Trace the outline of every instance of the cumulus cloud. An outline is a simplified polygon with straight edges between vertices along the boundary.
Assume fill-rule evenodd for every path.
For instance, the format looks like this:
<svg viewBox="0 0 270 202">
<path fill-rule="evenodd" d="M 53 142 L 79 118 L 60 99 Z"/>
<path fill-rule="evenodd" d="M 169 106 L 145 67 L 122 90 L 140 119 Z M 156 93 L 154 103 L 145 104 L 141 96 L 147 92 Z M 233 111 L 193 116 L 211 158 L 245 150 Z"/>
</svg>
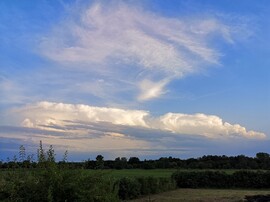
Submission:
<svg viewBox="0 0 270 202">
<path fill-rule="evenodd" d="M 146 127 L 146 124 L 143 118 L 148 115 L 148 112 L 139 110 L 127 110 L 115 108 L 100 107 L 96 107 L 87 105 L 79 104 L 78 105 L 59 103 L 48 102 L 40 102 L 35 105 L 23 108 L 21 112 L 25 115 L 31 117 L 30 119 L 35 121 L 36 125 L 41 124 L 45 124 L 45 125 L 58 123 L 56 121 L 69 120 L 84 120 L 90 122 L 108 122 L 114 124 L 133 126 L 139 126 Z M 23 122 L 30 122 L 27 119 Z"/>
<path fill-rule="evenodd" d="M 200 136 L 211 138 L 223 138 L 238 137 L 260 139 L 266 137 L 264 133 L 253 131 L 247 131 L 246 128 L 237 124 L 232 124 L 225 122 L 218 116 L 202 114 L 195 114 L 167 113 L 158 117 L 151 116 L 149 112 L 141 110 L 133 110 L 113 108 L 103 107 L 97 107 L 86 105 L 78 105 L 48 102 L 44 101 L 45 102 L 40 102 L 34 105 L 25 107 L 16 112 L 23 118 L 22 125 L 28 127 L 44 127 L 60 125 L 63 128 L 51 127 L 56 130 L 71 130 L 62 123 L 68 121 L 82 121 L 86 123 L 108 123 L 114 125 L 129 126 L 137 128 L 143 128 L 153 130 L 160 130 L 166 132 L 170 132 L 175 135 L 182 134 Z M 111 129 L 107 129 L 106 134 L 112 137 L 123 137 L 122 131 L 108 131 Z M 85 133 L 85 128 L 83 128 L 81 133 Z M 99 130 L 96 127 L 95 130 Z"/>
<path fill-rule="evenodd" d="M 258 132 L 252 131 L 248 131 L 243 127 L 238 124 L 231 124 L 223 121 L 220 117 L 212 115 L 198 114 L 189 115 L 187 114 L 172 113 L 168 113 L 158 118 L 158 123 L 161 128 L 166 129 L 174 133 L 191 134 L 196 134 L 211 138 L 224 137 L 228 137 L 241 136 L 247 138 L 264 138 L 265 134 Z"/>
<path fill-rule="evenodd" d="M 233 43 L 232 31 L 235 31 L 233 27 L 214 17 L 201 17 L 197 19 L 179 18 L 170 18 L 147 11 L 139 7 L 136 7 L 120 2 L 114 4 L 109 4 L 95 3 L 81 10 L 75 14 L 71 12 L 69 18 L 61 22 L 46 36 L 42 37 L 40 48 L 41 54 L 57 62 L 67 64 L 83 71 L 92 71 L 98 76 L 102 76 L 106 78 L 114 78 L 119 82 L 121 79 L 126 85 L 127 81 L 131 83 L 130 88 L 135 90 L 139 88 L 138 100 L 143 101 L 159 97 L 165 93 L 165 84 L 174 79 L 179 79 L 186 75 L 196 72 L 210 64 L 219 64 L 220 53 L 211 44 L 210 40 L 215 34 L 220 36 L 229 43 Z M 144 88 L 150 85 L 150 89 Z"/>
</svg>

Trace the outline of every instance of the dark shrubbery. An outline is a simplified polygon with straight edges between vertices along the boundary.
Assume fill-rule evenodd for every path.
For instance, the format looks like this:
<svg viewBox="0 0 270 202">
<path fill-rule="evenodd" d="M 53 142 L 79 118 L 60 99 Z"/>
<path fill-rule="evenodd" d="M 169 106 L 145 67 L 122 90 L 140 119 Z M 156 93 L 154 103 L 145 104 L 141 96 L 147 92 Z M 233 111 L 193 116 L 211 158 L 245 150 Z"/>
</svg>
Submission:
<svg viewBox="0 0 270 202">
<path fill-rule="evenodd" d="M 0 177 L 0 201 L 40 201 L 38 202 L 52 201 L 59 202 L 64 201 L 68 202 L 79 201 L 93 201 L 98 202 L 109 201 L 119 201 L 113 182 L 101 175 L 85 175 L 79 171 L 73 171 L 51 167 L 46 169 L 31 171 L 24 171 L 20 170 L 12 171 L 7 171 Z"/>
<path fill-rule="evenodd" d="M 259 171 L 255 172 L 249 171 L 237 171 L 232 175 L 233 185 L 234 187 L 249 188 L 270 188 L 270 172 L 265 172 Z"/>
<path fill-rule="evenodd" d="M 168 178 L 159 178 L 149 177 L 129 178 L 126 177 L 119 180 L 119 188 L 118 192 L 119 198 L 123 200 L 130 199 L 138 198 L 138 197 L 151 194 L 154 194 L 166 191 L 175 189 L 176 187 L 174 181 Z"/>
<path fill-rule="evenodd" d="M 229 175 L 223 172 L 214 171 L 196 172 L 180 172 L 182 171 L 173 173 L 172 177 L 175 181 L 178 187 L 185 188 L 226 188 L 230 186 Z"/>
<path fill-rule="evenodd" d="M 232 174 L 228 174 L 224 172 L 215 171 L 195 172 L 184 172 L 178 171 L 172 174 L 172 178 L 176 183 L 178 188 L 270 188 L 270 172 L 250 171 L 238 171 Z"/>
<path fill-rule="evenodd" d="M 26 170 L 16 170 L 6 171 L 0 178 L 0 201 L 36 201 L 43 202 L 48 201 L 61 202 L 76 201 L 89 202 L 93 201 L 98 202 L 110 202 L 129 199 L 134 199 L 146 195 L 158 193 L 174 189 L 176 188 L 174 181 L 169 178 L 141 177 L 137 178 L 129 178 L 125 177 L 118 180 L 109 178 L 98 172 L 94 174 L 85 173 L 78 170 L 72 170 L 60 168 L 52 166 L 45 169 L 33 170 L 34 171 Z"/>
<path fill-rule="evenodd" d="M 120 199 L 132 199 L 136 198 L 141 195 L 140 193 L 141 185 L 138 181 L 137 179 L 129 178 L 125 177 L 119 180 L 119 187 L 118 194 Z"/>
</svg>

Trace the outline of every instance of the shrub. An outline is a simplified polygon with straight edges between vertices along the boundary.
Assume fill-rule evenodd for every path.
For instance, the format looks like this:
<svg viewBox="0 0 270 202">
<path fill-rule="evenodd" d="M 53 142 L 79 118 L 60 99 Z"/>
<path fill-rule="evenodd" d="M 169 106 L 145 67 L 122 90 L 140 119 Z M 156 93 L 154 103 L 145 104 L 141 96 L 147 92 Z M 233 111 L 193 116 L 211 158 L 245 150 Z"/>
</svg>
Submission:
<svg viewBox="0 0 270 202">
<path fill-rule="evenodd" d="M 244 171 L 238 171 L 230 175 L 223 172 L 214 171 L 196 172 L 184 172 L 178 171 L 172 174 L 172 178 L 176 183 L 178 188 L 270 188 L 270 172 L 264 172 Z"/>
<path fill-rule="evenodd" d="M 53 168 L 51 167 L 47 169 L 23 172 L 19 170 L 8 172 L 0 178 L 0 201 L 36 201 L 43 202 L 47 201 L 62 202 L 84 201 L 95 202 L 108 202 L 119 201 L 117 193 L 114 189 L 113 182 L 99 174 L 95 173 L 95 175 L 85 175 L 78 170 L 74 171 L 65 169 Z"/>
<path fill-rule="evenodd" d="M 169 178 L 165 178 L 145 177 L 141 177 L 132 179 L 130 178 L 126 178 L 126 177 L 119 180 L 119 189 L 118 193 L 120 199 L 124 200 L 137 198 L 140 196 L 148 195 L 150 194 L 154 194 L 166 191 L 171 190 L 176 188 L 175 184 L 173 180 Z"/>
<path fill-rule="evenodd" d="M 131 199 L 138 198 L 140 196 L 141 184 L 137 181 L 139 180 L 135 179 L 124 177 L 119 180 L 119 187 L 118 194 L 119 198 L 123 200 L 127 199 Z"/>
</svg>

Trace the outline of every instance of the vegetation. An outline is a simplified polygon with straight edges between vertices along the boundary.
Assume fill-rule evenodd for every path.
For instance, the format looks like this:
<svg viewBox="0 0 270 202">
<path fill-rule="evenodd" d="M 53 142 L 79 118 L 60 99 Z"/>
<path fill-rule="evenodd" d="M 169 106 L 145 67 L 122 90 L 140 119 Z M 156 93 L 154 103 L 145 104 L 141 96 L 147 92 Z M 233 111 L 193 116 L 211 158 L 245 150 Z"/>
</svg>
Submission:
<svg viewBox="0 0 270 202">
<path fill-rule="evenodd" d="M 237 171 L 232 174 L 228 174 L 224 172 L 216 171 L 206 171 L 204 172 L 177 172 L 173 173 L 172 178 L 176 181 L 177 187 L 182 188 L 254 188 L 256 189 L 261 188 L 270 188 L 270 171 L 265 172 L 257 171 Z"/>
<path fill-rule="evenodd" d="M 178 188 L 224 188 L 231 189 L 240 188 L 257 189 L 270 189 L 270 171 L 267 171 L 270 167 L 269 163 L 270 159 L 269 154 L 263 153 L 258 153 L 255 158 L 240 156 L 235 157 L 215 156 L 206 156 L 196 159 L 181 160 L 176 158 L 161 158 L 157 160 L 146 160 L 142 161 L 137 157 L 130 157 L 128 161 L 126 157 L 119 157 L 112 161 L 105 161 L 103 155 L 98 155 L 95 160 L 88 160 L 84 162 L 68 162 L 67 157 L 68 151 L 65 152 L 61 161 L 56 162 L 55 153 L 54 149 L 52 145 L 45 151 L 41 141 L 37 153 L 37 159 L 35 162 L 33 155 L 26 155 L 26 150 L 24 146 L 20 146 L 19 150 L 18 159 L 15 155 L 12 160 L 8 160 L 0 163 L 1 172 L 0 173 L 0 201 L 63 201 L 116 201 L 133 199 L 172 190 Z M 237 168 L 257 169 L 255 170 L 227 170 Z M 226 169 L 222 171 L 217 171 L 213 169 Z"/>
<path fill-rule="evenodd" d="M 203 170 L 207 169 L 222 170 L 229 170 L 236 169 L 234 170 L 245 169 L 256 169 L 270 170 L 270 154 L 261 152 L 257 153 L 255 157 L 248 157 L 243 155 L 233 156 L 216 156 L 210 155 L 197 158 L 184 159 L 168 157 L 162 157 L 156 160 L 141 160 L 137 157 L 130 157 L 129 159 L 125 157 L 118 157 L 114 160 L 104 160 L 104 156 L 98 154 L 95 160 L 91 160 L 89 159 L 83 162 L 67 162 L 67 156 L 68 152 L 66 151 L 64 155 L 62 160 L 57 163 L 59 165 L 65 164 L 65 166 L 71 169 L 115 169 L 119 170 L 126 169 L 143 169 L 147 170 L 154 169 L 199 169 Z M 5 161 L 0 161 L 0 169 L 24 167 L 30 168 L 44 167 L 45 162 L 55 162 L 55 155 L 54 150 L 51 145 L 46 153 L 42 146 L 42 142 L 40 142 L 40 146 L 37 152 L 37 161 L 34 161 L 34 155 L 30 155 L 26 156 L 26 151 L 23 145 L 19 147 L 19 160 L 15 155 L 12 159 L 8 159 Z"/>
<path fill-rule="evenodd" d="M 175 184 L 173 180 L 169 178 L 158 178 L 150 177 L 130 178 L 124 177 L 119 180 L 119 189 L 118 194 L 119 198 L 123 200 L 130 199 L 138 198 L 138 197 L 151 194 L 154 194 L 174 189 L 176 188 Z"/>
</svg>

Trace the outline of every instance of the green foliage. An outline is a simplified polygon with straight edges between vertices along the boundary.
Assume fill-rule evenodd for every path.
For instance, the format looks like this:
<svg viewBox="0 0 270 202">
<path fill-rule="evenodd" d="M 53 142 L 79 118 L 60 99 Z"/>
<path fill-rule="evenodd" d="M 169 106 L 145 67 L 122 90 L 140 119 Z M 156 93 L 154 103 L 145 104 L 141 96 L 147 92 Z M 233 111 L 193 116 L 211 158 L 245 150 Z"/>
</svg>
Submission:
<svg viewBox="0 0 270 202">
<path fill-rule="evenodd" d="M 96 169 L 103 169 L 104 167 L 104 159 L 103 161 L 104 157 L 101 155 L 97 155 L 96 160 Z"/>
<path fill-rule="evenodd" d="M 55 153 L 52 145 L 50 145 L 49 150 L 47 152 L 47 159 L 46 160 L 51 163 L 55 163 Z"/>
<path fill-rule="evenodd" d="M 124 177 L 125 178 L 120 179 L 119 182 L 119 189 L 118 194 L 120 199 L 124 200 L 127 199 L 131 199 L 138 198 L 140 195 L 141 185 L 138 181 L 137 179 Z"/>
<path fill-rule="evenodd" d="M 175 189 L 176 187 L 174 182 L 169 178 L 165 178 L 147 177 L 132 178 L 124 177 L 119 180 L 119 189 L 118 194 L 120 199 L 124 200 L 137 198 L 140 196 L 159 193 L 162 192 Z"/>
<path fill-rule="evenodd" d="M 42 141 L 40 141 L 39 149 L 38 149 L 37 153 L 38 161 L 39 165 L 43 164 L 46 160 L 46 158 L 42 143 Z"/>
<path fill-rule="evenodd" d="M 172 177 L 176 182 L 178 187 L 185 188 L 226 188 L 230 186 L 230 182 L 228 178 L 229 175 L 227 173 L 218 171 L 206 171 L 202 172 L 175 172 L 172 176 Z"/>
<path fill-rule="evenodd" d="M 62 162 L 66 163 L 67 161 L 68 155 L 68 151 L 66 150 L 63 156 Z"/>
<path fill-rule="evenodd" d="M 183 161 L 170 157 L 157 160 L 140 161 L 137 157 L 132 157 L 128 160 L 124 157 L 115 159 L 115 161 L 104 161 L 104 157 L 101 155 L 96 156 L 96 161 L 90 159 L 83 163 L 71 163 L 67 162 L 67 150 L 65 153 L 62 161 L 58 163 L 55 162 L 55 152 L 52 144 L 46 152 L 43 148 L 41 140 L 38 152 L 37 164 L 33 159 L 33 155 L 26 158 L 25 148 L 22 144 L 19 149 L 19 162 L 15 155 L 12 161 L 1 163 L 1 168 L 13 168 L 6 171 L 0 172 L 0 201 L 40 201 L 59 202 L 80 201 L 107 202 L 132 199 L 147 195 L 154 194 L 174 189 L 177 187 L 186 188 L 270 188 L 270 172 L 235 171 L 231 172 L 209 171 L 201 170 L 208 167 L 214 168 L 218 167 L 222 168 L 236 167 L 250 167 L 255 162 L 254 167 L 259 166 L 269 168 L 270 155 L 266 153 L 258 153 L 256 158 L 248 158 L 242 155 L 235 157 L 229 158 L 225 156 L 220 157 L 216 156 L 205 156 L 199 159 L 190 159 Z M 187 165 L 190 167 L 197 167 L 196 171 L 180 170 L 172 174 L 171 179 L 169 176 L 173 171 L 169 169 L 156 170 L 149 170 L 157 167 L 168 168 L 174 168 L 180 165 Z M 129 168 L 136 168 L 138 167 L 145 169 L 121 170 L 101 170 L 99 169 L 114 168 L 120 169 Z M 96 170 L 88 171 L 84 171 L 77 168 L 90 168 Z M 37 168 L 35 169 L 25 169 L 27 168 Z"/>
<path fill-rule="evenodd" d="M 29 171 L 25 172 L 23 170 L 7 171 L 4 175 L 0 177 L 0 201 L 37 201 L 41 202 L 46 201 L 62 202 L 84 201 L 103 202 L 118 201 L 117 188 L 114 183 L 107 178 L 104 178 L 101 173 L 93 175 L 85 175 L 81 172 L 77 170 L 75 171 L 64 169 L 60 169 L 54 166 L 52 166 L 45 169 L 33 171 L 34 172 Z"/>
<path fill-rule="evenodd" d="M 55 153 L 53 147 L 51 145 L 46 153 L 42 146 L 42 141 L 40 144 L 38 151 L 38 169 L 33 170 L 19 169 L 14 169 L 1 172 L 0 179 L 0 201 L 13 201 L 28 202 L 32 201 L 47 202 L 71 202 L 75 201 L 104 202 L 110 202 L 119 201 L 117 193 L 118 188 L 116 182 L 104 177 L 102 173 L 98 173 L 86 174 L 80 170 L 65 169 L 68 167 L 62 166 L 58 166 L 55 162 Z M 26 164 L 32 161 L 29 159 L 19 163 Z M 26 150 L 21 145 L 20 150 L 20 154 Z M 14 159 L 11 163 L 17 166 L 19 165 Z M 66 163 L 67 153 L 65 151 L 65 159 L 64 163 Z M 101 159 L 103 162 L 103 157 Z"/>
<path fill-rule="evenodd" d="M 26 155 L 25 148 L 22 144 L 19 149 L 19 157 L 21 162 L 25 161 Z"/>
<path fill-rule="evenodd" d="M 117 169 L 123 169 L 127 168 L 127 159 L 128 158 L 124 157 L 119 158 L 121 157 L 117 157 L 114 162 L 114 168 Z"/>
<path fill-rule="evenodd" d="M 179 188 L 270 188 L 270 172 L 264 172 L 256 171 L 258 172 L 250 171 L 237 171 L 232 174 L 230 174 L 223 172 L 215 171 L 193 172 L 182 172 L 178 171 L 172 174 L 172 179 L 174 179 L 176 183 Z"/>
<path fill-rule="evenodd" d="M 98 173 L 100 174 L 90 175 L 82 175 L 79 179 L 79 185 L 80 189 L 78 191 L 78 201 L 82 201 L 89 202 L 87 201 L 100 202 L 109 202 L 118 201 L 117 188 L 116 182 L 104 177 L 102 173 Z"/>
</svg>

